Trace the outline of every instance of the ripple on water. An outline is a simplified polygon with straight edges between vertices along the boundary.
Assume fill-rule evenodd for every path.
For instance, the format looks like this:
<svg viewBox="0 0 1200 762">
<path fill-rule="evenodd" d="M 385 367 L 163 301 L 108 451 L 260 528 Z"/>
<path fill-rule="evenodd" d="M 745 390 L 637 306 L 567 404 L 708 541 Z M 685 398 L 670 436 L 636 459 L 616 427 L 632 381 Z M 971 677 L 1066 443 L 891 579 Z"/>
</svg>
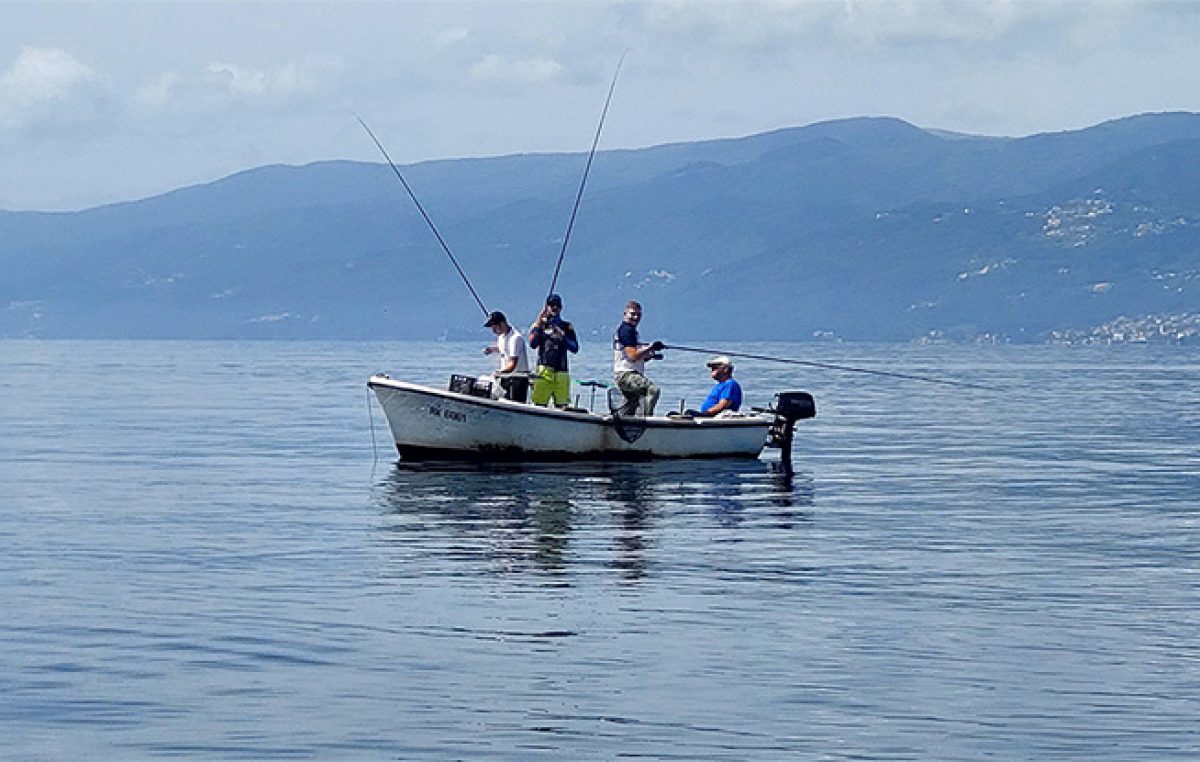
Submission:
<svg viewBox="0 0 1200 762">
<path fill-rule="evenodd" d="M 477 361 L 478 347 L 447 344 L 7 343 L 0 357 L 0 544 L 0 585 L 7 615 L 0 623 L 0 715 L 8 758 L 333 758 L 608 759 L 619 755 L 693 759 L 1192 759 L 1200 756 L 1196 586 L 1200 424 L 1194 351 L 762 345 L 750 351 L 989 382 L 1006 391 L 989 395 L 886 379 L 761 367 L 737 369 L 754 405 L 772 388 L 809 388 L 818 396 L 819 418 L 803 423 L 790 477 L 770 461 L 472 466 L 373 464 L 363 379 L 405 357 L 414 378 L 441 384 L 443 369 Z M 666 362 L 660 378 L 672 394 L 698 400 L 705 379 L 686 363 Z M 67 394 L 55 379 L 68 363 L 90 381 Z M 604 377 L 605 357 L 579 359 L 581 377 Z"/>
</svg>

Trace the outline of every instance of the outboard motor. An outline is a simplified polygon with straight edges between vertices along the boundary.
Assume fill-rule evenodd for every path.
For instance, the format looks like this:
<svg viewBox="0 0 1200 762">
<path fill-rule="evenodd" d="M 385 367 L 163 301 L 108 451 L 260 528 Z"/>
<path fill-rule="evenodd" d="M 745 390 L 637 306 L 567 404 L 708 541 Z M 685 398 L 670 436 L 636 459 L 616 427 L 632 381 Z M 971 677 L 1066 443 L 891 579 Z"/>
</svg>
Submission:
<svg viewBox="0 0 1200 762">
<path fill-rule="evenodd" d="M 775 394 L 771 407 L 766 412 L 774 413 L 775 417 L 767 433 L 767 446 L 780 448 L 781 454 L 781 463 L 790 468 L 792 443 L 795 423 L 799 420 L 816 417 L 815 401 L 811 394 L 801 391 L 788 391 Z"/>
</svg>

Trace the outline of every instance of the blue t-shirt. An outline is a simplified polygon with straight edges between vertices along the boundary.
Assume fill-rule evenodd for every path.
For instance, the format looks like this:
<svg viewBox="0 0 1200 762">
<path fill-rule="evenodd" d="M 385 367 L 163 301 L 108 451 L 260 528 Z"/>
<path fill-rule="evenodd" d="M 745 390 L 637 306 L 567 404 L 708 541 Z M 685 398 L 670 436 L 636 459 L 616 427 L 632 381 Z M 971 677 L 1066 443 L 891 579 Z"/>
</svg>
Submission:
<svg viewBox="0 0 1200 762">
<path fill-rule="evenodd" d="M 742 400 L 742 391 L 736 379 L 731 378 L 715 385 L 706 398 L 701 407 L 701 411 L 706 411 L 723 399 L 729 399 L 731 404 L 725 409 L 735 411 L 739 410 Z"/>
<path fill-rule="evenodd" d="M 618 327 L 615 338 L 614 349 L 619 349 L 625 347 L 638 347 L 639 343 L 639 336 L 636 327 L 623 321 Z"/>
</svg>

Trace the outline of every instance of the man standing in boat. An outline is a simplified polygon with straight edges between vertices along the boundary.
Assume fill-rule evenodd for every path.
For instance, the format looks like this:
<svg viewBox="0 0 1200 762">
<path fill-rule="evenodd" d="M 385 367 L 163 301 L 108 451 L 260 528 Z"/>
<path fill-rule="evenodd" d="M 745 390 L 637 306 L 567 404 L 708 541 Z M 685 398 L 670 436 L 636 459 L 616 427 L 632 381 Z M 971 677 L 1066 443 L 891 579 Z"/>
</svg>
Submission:
<svg viewBox="0 0 1200 762">
<path fill-rule="evenodd" d="M 503 312 L 493 310 L 484 325 L 496 335 L 496 344 L 484 348 L 484 354 L 499 353 L 499 365 L 496 374 L 500 387 L 504 390 L 506 399 L 522 402 L 527 402 L 529 389 L 529 380 L 527 376 L 529 369 L 526 343 L 523 336 L 509 324 Z"/>
<path fill-rule="evenodd" d="M 637 328 L 642 317 L 642 306 L 636 301 L 630 300 L 625 306 L 622 322 L 618 328 L 613 342 L 614 354 L 614 380 L 617 387 L 624 395 L 626 401 L 617 412 L 623 416 L 631 416 L 637 413 L 640 405 L 644 416 L 652 416 L 660 394 L 660 389 L 643 374 L 646 360 L 661 358 L 658 354 L 665 346 L 658 340 L 650 344 L 640 344 Z"/>
<path fill-rule="evenodd" d="M 566 406 L 570 404 L 570 381 L 568 365 L 568 353 L 578 353 L 579 345 L 575 330 L 570 323 L 562 319 L 562 298 L 555 293 L 547 297 L 545 306 L 538 318 L 529 329 L 529 345 L 538 351 L 538 362 L 532 396 L 532 403 L 545 406 L 553 399 L 555 406 Z"/>
</svg>

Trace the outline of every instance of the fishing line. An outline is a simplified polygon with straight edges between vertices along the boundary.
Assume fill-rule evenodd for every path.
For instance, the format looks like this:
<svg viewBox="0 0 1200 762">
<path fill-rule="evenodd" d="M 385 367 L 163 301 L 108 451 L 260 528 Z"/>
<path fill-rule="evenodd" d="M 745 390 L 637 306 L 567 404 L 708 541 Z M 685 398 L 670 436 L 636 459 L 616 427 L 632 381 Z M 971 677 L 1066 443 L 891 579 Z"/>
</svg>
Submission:
<svg viewBox="0 0 1200 762">
<path fill-rule="evenodd" d="M 808 361 L 745 353 L 741 353 L 723 350 L 691 347 L 676 345 L 668 345 L 664 348 L 678 351 L 746 358 L 772 362 L 800 365 L 840 371 L 876 375 L 937 384 L 963 387 L 989 391 L 999 391 L 993 387 L 959 381 L 955 381 L 903 373 L 876 370 L 812 361 Z"/>
<path fill-rule="evenodd" d="M 440 233 L 395 163 L 394 163 L 377 137 L 360 116 L 353 114 L 374 142 L 405 189 L 436 238 L 485 316 L 490 314 Z"/>
<path fill-rule="evenodd" d="M 371 396 L 371 389 L 368 385 L 366 389 L 366 401 L 367 405 L 372 446 L 373 457 L 371 478 L 374 479 L 375 471 L 378 461 L 378 455 L 373 415 L 373 410 Z"/>
<path fill-rule="evenodd" d="M 548 294 L 554 293 L 567 248 L 593 161 L 617 80 L 626 53 L 622 53 L 613 76 L 607 95 L 575 200 L 549 289 Z"/>
</svg>

